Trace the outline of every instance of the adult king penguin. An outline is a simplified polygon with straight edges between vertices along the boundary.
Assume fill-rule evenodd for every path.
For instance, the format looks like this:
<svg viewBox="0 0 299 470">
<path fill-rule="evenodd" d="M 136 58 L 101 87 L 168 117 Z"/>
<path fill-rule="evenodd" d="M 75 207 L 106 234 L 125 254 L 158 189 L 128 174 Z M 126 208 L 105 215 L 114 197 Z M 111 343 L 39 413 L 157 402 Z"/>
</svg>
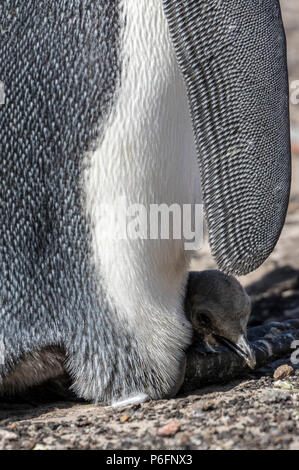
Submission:
<svg viewBox="0 0 299 470">
<path fill-rule="evenodd" d="M 211 248 L 220 268 L 229 273 L 244 274 L 258 267 L 273 250 L 283 226 L 289 197 L 290 159 L 288 92 L 285 39 L 278 0 L 55 0 L 2 0 L 0 7 L 0 76 L 5 96 L 0 111 L 1 178 L 0 183 L 0 332 L 3 354 L 0 376 L 1 393 L 13 392 L 55 376 L 65 368 L 72 377 L 74 390 L 83 398 L 108 402 L 137 401 L 170 396 L 176 393 L 184 376 L 185 352 L 191 340 L 191 326 L 182 311 L 190 252 L 184 251 L 184 240 L 117 240 L 118 222 L 108 223 L 100 210 L 103 204 L 117 204 L 122 197 L 130 204 L 187 204 L 200 202 L 202 191 Z"/>
</svg>

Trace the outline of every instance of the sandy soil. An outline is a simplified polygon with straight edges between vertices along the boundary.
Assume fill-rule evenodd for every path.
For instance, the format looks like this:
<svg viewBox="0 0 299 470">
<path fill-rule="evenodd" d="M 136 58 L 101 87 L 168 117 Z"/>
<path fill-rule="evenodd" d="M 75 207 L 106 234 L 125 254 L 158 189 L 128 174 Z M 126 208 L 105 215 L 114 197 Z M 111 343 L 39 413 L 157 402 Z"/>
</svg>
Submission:
<svg viewBox="0 0 299 470">
<path fill-rule="evenodd" d="M 44 399 L 39 392 L 16 403 L 0 403 L 0 449 L 184 449 L 299 449 L 299 370 L 287 382 L 289 389 L 282 389 L 273 378 L 274 365 L 225 385 L 206 388 L 176 398 L 116 410 L 85 403 Z M 249 288 L 255 302 L 254 317 L 266 321 L 299 315 L 299 156 L 294 156 L 293 190 L 287 222 L 280 241 L 271 257 L 260 269 L 240 281 Z M 288 31 L 290 80 L 299 79 L 299 59 L 297 49 L 299 42 L 299 0 L 280 0 Z M 215 267 L 206 242 L 199 254 L 199 258 L 193 262 L 192 269 L 203 269 Z M 289 267 L 293 268 L 292 275 L 298 275 L 298 287 L 276 289 L 275 295 L 271 295 L 271 287 L 283 284 L 285 275 L 289 272 Z M 291 107 L 293 135 L 295 141 L 299 133 L 299 104 Z M 163 430 L 165 435 L 161 437 L 161 427 L 172 423 L 172 429 Z M 288 301 L 292 308 L 283 308 Z M 268 273 L 276 273 L 269 280 Z M 299 152 L 294 147 L 294 154 Z"/>
</svg>

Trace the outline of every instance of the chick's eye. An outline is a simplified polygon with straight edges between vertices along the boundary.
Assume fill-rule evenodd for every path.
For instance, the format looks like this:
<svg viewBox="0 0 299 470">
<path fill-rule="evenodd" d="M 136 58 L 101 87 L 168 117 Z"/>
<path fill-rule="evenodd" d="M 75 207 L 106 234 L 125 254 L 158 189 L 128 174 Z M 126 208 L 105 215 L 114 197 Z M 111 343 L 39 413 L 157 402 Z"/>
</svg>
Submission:
<svg viewBox="0 0 299 470">
<path fill-rule="evenodd" d="M 201 313 L 200 315 L 199 313 L 197 320 L 200 325 L 206 327 L 211 325 L 211 320 L 207 314 Z"/>
</svg>

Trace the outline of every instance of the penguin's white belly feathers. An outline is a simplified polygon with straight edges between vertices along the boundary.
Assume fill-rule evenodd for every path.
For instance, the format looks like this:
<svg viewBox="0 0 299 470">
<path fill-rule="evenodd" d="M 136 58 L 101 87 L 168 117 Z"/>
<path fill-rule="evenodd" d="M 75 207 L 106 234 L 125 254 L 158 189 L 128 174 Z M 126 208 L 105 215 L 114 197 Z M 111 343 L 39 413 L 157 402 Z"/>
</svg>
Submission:
<svg viewBox="0 0 299 470">
<path fill-rule="evenodd" d="M 103 203 L 117 206 L 121 198 L 125 198 L 128 206 L 142 203 L 148 210 L 149 204 L 192 204 L 200 201 L 200 184 L 193 133 L 185 86 L 178 67 L 161 1 L 157 0 L 122 0 L 122 27 L 120 48 L 121 52 L 122 69 L 114 104 L 105 126 L 104 136 L 93 154 L 88 156 L 90 162 L 85 174 L 86 208 L 92 227 L 92 243 L 95 267 L 109 295 L 111 304 L 117 307 L 118 314 L 127 320 L 135 331 L 139 323 L 144 326 L 144 321 L 151 317 L 162 322 L 164 317 L 178 316 L 183 319 L 182 297 L 190 255 L 184 249 L 184 240 L 115 240 L 121 229 L 119 222 L 109 223 L 100 211 Z M 151 335 L 146 331 L 147 341 Z"/>
</svg>

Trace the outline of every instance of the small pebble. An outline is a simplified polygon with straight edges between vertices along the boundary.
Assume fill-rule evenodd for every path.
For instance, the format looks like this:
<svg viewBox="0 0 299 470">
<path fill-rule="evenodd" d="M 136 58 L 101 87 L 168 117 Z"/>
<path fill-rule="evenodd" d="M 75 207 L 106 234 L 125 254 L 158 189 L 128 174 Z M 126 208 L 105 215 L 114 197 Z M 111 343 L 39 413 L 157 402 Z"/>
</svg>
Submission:
<svg viewBox="0 0 299 470">
<path fill-rule="evenodd" d="M 279 388 L 283 390 L 293 390 L 294 388 L 294 387 L 291 382 L 290 382 L 286 380 L 277 380 L 274 385 L 275 388 Z"/>
<path fill-rule="evenodd" d="M 282 365 L 276 369 L 273 376 L 275 380 L 282 380 L 290 377 L 294 372 L 294 368 L 288 365 Z"/>
<path fill-rule="evenodd" d="M 165 437 L 172 436 L 176 434 L 180 429 L 180 424 L 176 421 L 174 421 L 164 426 L 159 429 L 157 434 L 160 436 Z"/>
<path fill-rule="evenodd" d="M 179 445 L 183 445 L 186 446 L 190 445 L 190 436 L 186 434 L 181 434 L 179 438 L 178 437 L 179 441 Z"/>
<path fill-rule="evenodd" d="M 215 402 L 212 400 L 208 400 L 210 401 L 206 401 L 202 404 L 201 409 L 203 411 L 211 411 L 215 409 Z"/>
<path fill-rule="evenodd" d="M 15 440 L 19 437 L 15 433 L 0 429 L 0 439 L 7 440 Z"/>
<path fill-rule="evenodd" d="M 33 450 L 38 451 L 46 451 L 50 449 L 45 445 L 40 443 L 39 443 L 37 443 L 33 448 Z"/>
<path fill-rule="evenodd" d="M 131 416 L 129 415 L 124 415 L 120 417 L 120 421 L 121 423 L 125 423 L 129 421 L 131 418 Z"/>
</svg>

